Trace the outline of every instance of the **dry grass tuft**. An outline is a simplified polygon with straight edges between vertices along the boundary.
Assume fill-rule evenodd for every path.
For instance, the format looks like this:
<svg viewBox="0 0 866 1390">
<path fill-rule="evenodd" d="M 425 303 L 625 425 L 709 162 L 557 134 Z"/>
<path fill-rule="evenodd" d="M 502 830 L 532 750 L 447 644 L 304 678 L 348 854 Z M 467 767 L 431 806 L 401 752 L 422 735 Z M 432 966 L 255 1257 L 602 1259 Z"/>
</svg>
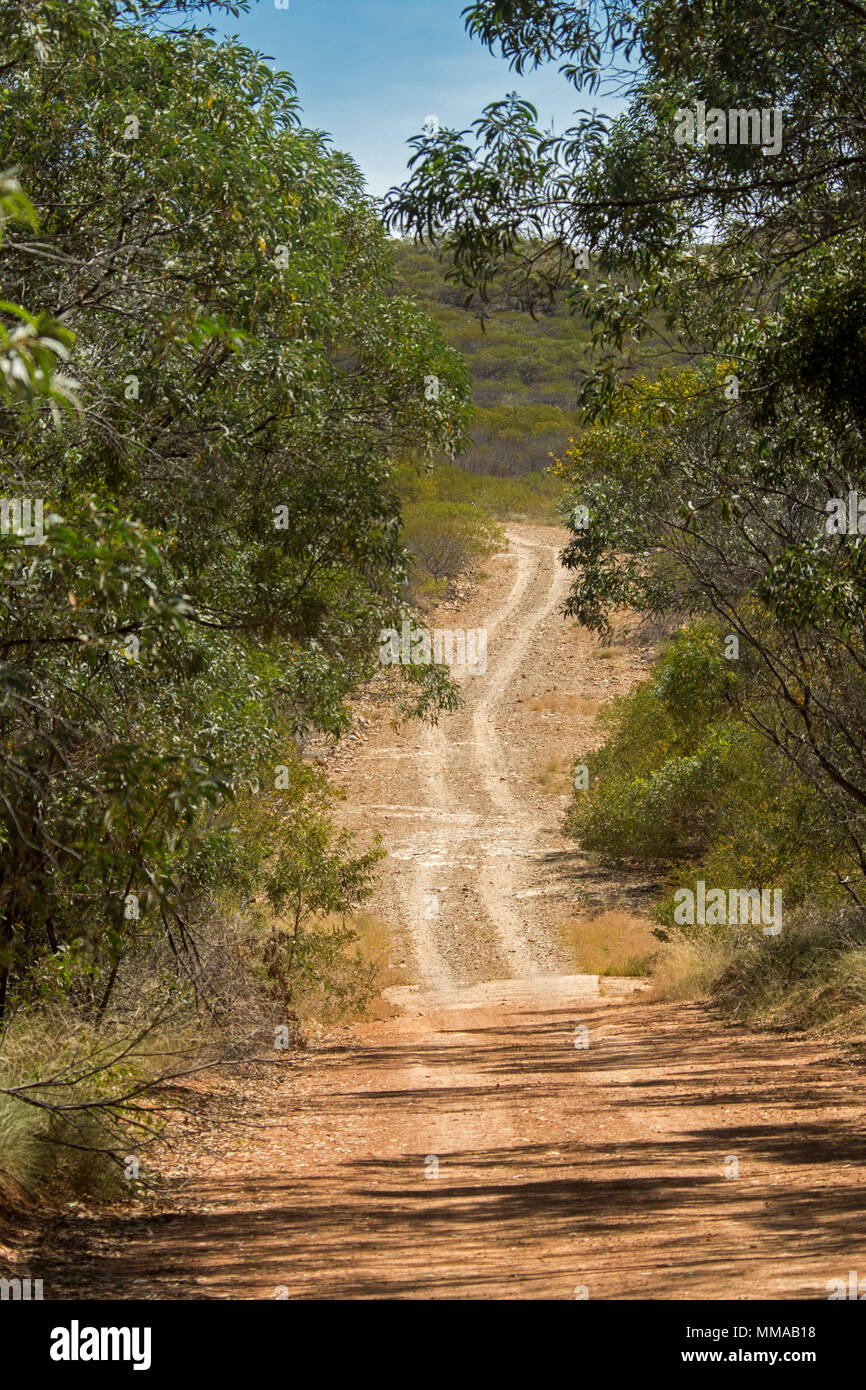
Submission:
<svg viewBox="0 0 866 1390">
<path fill-rule="evenodd" d="M 624 977 L 646 976 L 650 973 L 661 944 L 652 934 L 652 923 L 647 919 L 622 910 L 609 910 L 594 916 L 574 919 L 559 928 L 559 935 L 576 973 Z"/>
</svg>

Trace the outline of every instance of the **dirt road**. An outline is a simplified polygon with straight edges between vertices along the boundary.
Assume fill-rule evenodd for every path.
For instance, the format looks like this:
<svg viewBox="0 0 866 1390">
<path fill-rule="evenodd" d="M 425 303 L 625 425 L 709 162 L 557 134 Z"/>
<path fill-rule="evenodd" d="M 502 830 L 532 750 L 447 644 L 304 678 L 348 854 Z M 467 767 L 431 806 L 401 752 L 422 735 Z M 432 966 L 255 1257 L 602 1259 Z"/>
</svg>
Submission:
<svg viewBox="0 0 866 1390">
<path fill-rule="evenodd" d="M 493 560 L 472 606 L 450 616 L 452 625 L 488 629 L 488 671 L 464 681 L 465 709 L 435 730 L 395 733 L 373 708 L 359 714 L 356 738 L 332 761 L 334 777 L 347 788 L 346 819 L 360 829 L 382 828 L 390 853 L 375 910 L 389 926 L 389 965 L 407 982 L 389 990 L 386 1017 L 345 1030 L 286 1063 L 280 1079 L 248 1087 L 245 1127 L 218 1151 L 185 1156 L 182 1185 L 154 1210 L 59 1222 L 41 1262 L 50 1296 L 182 1298 L 826 1298 L 827 1281 L 866 1265 L 859 1206 L 865 1171 L 861 1071 L 832 1047 L 724 1027 L 695 1005 L 652 1004 L 632 981 L 578 973 L 558 926 L 571 914 L 607 907 L 615 885 L 621 902 L 638 907 L 646 884 L 613 884 L 559 834 L 571 760 L 600 737 L 594 718 L 601 703 L 636 678 L 646 653 L 626 642 L 608 656 L 558 613 L 567 582 L 556 561 L 559 534 L 541 528 L 513 527 L 509 552 Z"/>
<path fill-rule="evenodd" d="M 604 652 L 588 634 L 561 616 L 570 578 L 557 561 L 565 534 L 546 527 L 511 526 L 509 550 L 488 563 L 486 580 L 471 605 L 437 615 L 436 623 L 466 630 L 484 628 L 487 635 L 487 670 L 461 680 L 463 708 L 433 728 L 410 727 L 394 734 L 387 717 L 371 718 L 360 746 L 349 743 L 331 764 L 334 777 L 348 792 L 347 822 L 363 834 L 376 827 L 384 832 L 390 853 L 374 908 L 388 922 L 396 954 L 412 979 L 435 991 L 494 979 L 566 972 L 570 966 L 555 928 L 576 904 L 603 906 L 610 900 L 607 875 L 591 866 L 560 830 L 575 754 L 598 744 L 597 711 L 611 696 L 630 687 L 648 654 L 633 641 Z M 639 900 L 642 884 L 621 885 L 626 900 Z"/>
</svg>

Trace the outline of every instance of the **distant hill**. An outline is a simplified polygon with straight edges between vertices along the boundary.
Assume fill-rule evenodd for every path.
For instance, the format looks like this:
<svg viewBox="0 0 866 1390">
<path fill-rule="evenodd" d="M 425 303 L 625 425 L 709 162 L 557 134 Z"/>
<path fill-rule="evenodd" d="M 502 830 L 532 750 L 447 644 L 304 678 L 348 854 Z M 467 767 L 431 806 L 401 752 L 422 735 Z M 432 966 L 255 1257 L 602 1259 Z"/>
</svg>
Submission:
<svg viewBox="0 0 866 1390">
<path fill-rule="evenodd" d="M 465 354 L 470 368 L 476 412 L 472 428 L 474 447 L 459 458 L 460 467 L 470 473 L 514 477 L 547 469 L 551 454 L 561 454 L 568 437 L 578 433 L 577 396 L 584 375 L 593 365 L 590 328 L 582 318 L 569 312 L 565 292 L 559 294 L 553 306 L 534 317 L 519 306 L 497 311 L 482 327 L 477 308 L 465 308 L 466 289 L 447 279 L 447 266 L 434 250 L 403 242 L 397 244 L 398 290 L 416 298 L 441 325 L 449 344 Z M 632 369 L 653 375 L 663 360 L 672 361 L 660 336 L 643 340 Z"/>
<path fill-rule="evenodd" d="M 474 447 L 459 459 L 461 467 L 472 473 L 512 476 L 539 471 L 549 466 L 551 453 L 561 453 L 567 437 L 576 429 L 576 399 L 581 378 L 588 365 L 589 331 L 582 321 L 569 314 L 564 300 L 536 319 L 519 310 L 498 313 L 482 327 L 476 310 L 463 308 L 466 291 L 446 279 L 446 268 L 435 251 L 403 242 L 397 248 L 399 288 L 419 301 L 441 324 L 449 344 L 466 355 L 471 373 L 476 413 L 472 429 Z"/>
</svg>

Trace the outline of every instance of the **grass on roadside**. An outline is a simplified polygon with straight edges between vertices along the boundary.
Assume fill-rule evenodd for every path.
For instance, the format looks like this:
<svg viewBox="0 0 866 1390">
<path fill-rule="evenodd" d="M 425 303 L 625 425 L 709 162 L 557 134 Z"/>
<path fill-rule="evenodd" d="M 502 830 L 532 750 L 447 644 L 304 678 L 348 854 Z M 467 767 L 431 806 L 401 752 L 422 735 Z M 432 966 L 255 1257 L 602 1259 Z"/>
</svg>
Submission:
<svg viewBox="0 0 866 1390">
<path fill-rule="evenodd" d="M 843 909 L 832 913 L 800 912 L 785 922 L 779 937 L 766 937 L 756 928 L 724 935 L 680 937 L 665 945 L 659 957 L 653 984 L 654 998 L 670 1000 L 705 997 L 729 1019 L 759 1027 L 832 1034 L 852 1038 L 866 1036 L 866 926 L 855 909 Z"/>
<path fill-rule="evenodd" d="M 649 975 L 660 944 L 652 933 L 652 922 L 623 910 L 609 910 L 593 916 L 573 919 L 559 927 L 559 935 L 574 973 L 622 977 L 640 977 Z"/>
</svg>

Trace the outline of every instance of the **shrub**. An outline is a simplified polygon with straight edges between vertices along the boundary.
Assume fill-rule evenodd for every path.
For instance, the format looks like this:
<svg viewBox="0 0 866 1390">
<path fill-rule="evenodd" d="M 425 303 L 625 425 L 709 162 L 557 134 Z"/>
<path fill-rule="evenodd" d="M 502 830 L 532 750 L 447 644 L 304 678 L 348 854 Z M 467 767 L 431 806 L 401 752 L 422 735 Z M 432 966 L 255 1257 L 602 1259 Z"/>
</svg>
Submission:
<svg viewBox="0 0 866 1390">
<path fill-rule="evenodd" d="M 765 1026 L 781 1026 L 799 1029 L 839 1029 L 862 1032 L 866 1027 L 866 924 L 861 913 L 848 907 L 830 913 L 804 912 L 788 923 L 780 936 L 768 938 L 758 933 L 734 949 L 710 988 L 711 998 L 727 1016 Z"/>
<path fill-rule="evenodd" d="M 741 679 L 724 659 L 722 634 L 706 621 L 679 632 L 658 661 L 652 677 L 615 702 L 602 720 L 609 734 L 603 747 L 585 760 L 590 771 L 589 789 L 575 791 L 565 826 L 586 848 L 613 859 L 678 865 L 674 885 L 657 910 L 664 926 L 673 925 L 673 890 L 701 878 L 723 885 L 782 888 L 787 909 L 811 900 L 832 904 L 841 898 L 838 883 L 849 851 L 818 795 L 747 721 L 749 711 L 737 706 Z"/>
<path fill-rule="evenodd" d="M 423 473 L 405 464 L 398 471 L 397 481 L 404 503 L 409 504 L 423 500 L 473 504 L 500 522 L 512 520 L 558 524 L 556 505 L 562 489 L 559 481 L 544 471 L 525 473 L 518 477 L 499 477 L 483 472 L 468 472 L 456 464 L 443 464 Z"/>
<path fill-rule="evenodd" d="M 426 501 L 409 504 L 404 511 L 404 540 L 414 560 L 410 584 L 412 595 L 433 594 L 438 584 L 440 593 L 471 570 L 476 563 L 502 542 L 503 534 L 498 524 L 481 509 L 469 503 Z"/>
</svg>

